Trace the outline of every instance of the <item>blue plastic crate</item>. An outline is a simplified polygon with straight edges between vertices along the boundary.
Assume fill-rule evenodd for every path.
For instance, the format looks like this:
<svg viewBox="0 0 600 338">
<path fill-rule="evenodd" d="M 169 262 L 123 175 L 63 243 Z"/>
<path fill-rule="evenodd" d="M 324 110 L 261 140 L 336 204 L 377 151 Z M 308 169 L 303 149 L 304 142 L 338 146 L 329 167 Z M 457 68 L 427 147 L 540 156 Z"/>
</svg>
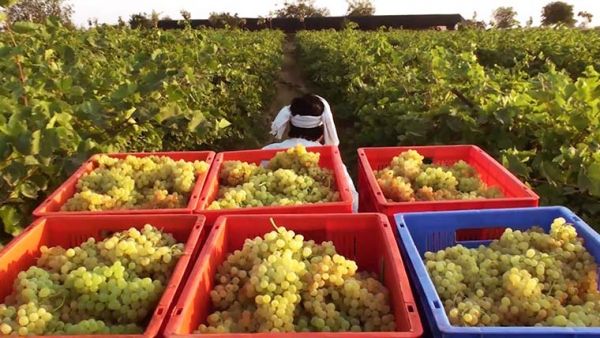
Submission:
<svg viewBox="0 0 600 338">
<path fill-rule="evenodd" d="M 401 253 L 407 258 L 406 265 L 421 305 L 424 317 L 433 337 L 453 338 L 506 337 L 551 338 L 600 337 L 600 327 L 590 328 L 534 327 L 461 327 L 451 325 L 423 261 L 424 252 L 435 251 L 459 244 L 469 247 L 476 247 L 481 244 L 488 245 L 492 240 L 480 240 L 456 241 L 458 231 L 465 229 L 510 228 L 517 230 L 526 230 L 536 225 L 548 232 L 550 225 L 555 218 L 562 217 L 574 225 L 579 236 L 584 239 L 587 250 L 600 262 L 600 235 L 566 207 L 542 207 L 538 208 L 526 208 L 479 210 L 396 214 L 395 218 L 399 235 Z"/>
</svg>

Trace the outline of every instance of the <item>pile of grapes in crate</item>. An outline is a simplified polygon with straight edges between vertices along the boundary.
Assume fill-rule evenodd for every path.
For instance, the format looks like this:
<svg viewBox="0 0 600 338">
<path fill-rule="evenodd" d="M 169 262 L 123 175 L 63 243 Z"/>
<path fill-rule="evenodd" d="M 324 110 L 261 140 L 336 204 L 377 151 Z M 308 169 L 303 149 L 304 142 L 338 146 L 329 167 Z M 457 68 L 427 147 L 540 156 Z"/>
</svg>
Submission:
<svg viewBox="0 0 600 338">
<path fill-rule="evenodd" d="M 76 184 L 76 192 L 62 207 L 62 211 L 91 211 L 145 209 L 159 209 L 182 208 L 187 205 L 197 178 L 208 171 L 209 165 L 204 161 L 197 161 L 189 162 L 182 160 L 177 161 L 166 156 L 152 156 L 144 157 L 128 156 L 124 159 L 113 158 L 102 154 L 97 160 L 99 167 L 90 172 L 83 175 Z"/>
<path fill-rule="evenodd" d="M 488 198 L 502 198 L 502 192 L 496 187 L 489 187 L 483 182 L 474 168 L 464 161 L 460 160 L 451 165 L 433 164 L 424 164 L 424 157 L 415 150 L 407 150 L 392 159 L 388 166 L 380 170 L 373 171 L 378 184 L 386 199 L 392 202 L 402 202 L 448 200 L 466 200 Z"/>
<path fill-rule="evenodd" d="M 242 248 L 229 255 L 219 267 L 215 279 L 215 286 L 210 294 L 213 307 L 216 311 L 209 315 L 206 324 L 201 324 L 198 331 L 202 333 L 235 332 L 334 332 L 351 331 L 355 332 L 394 331 L 396 324 L 389 302 L 389 291 L 374 275 L 358 271 L 357 263 L 338 254 L 332 242 L 317 243 L 273 223 L 275 229 L 261 237 L 246 240 Z"/>
<path fill-rule="evenodd" d="M 208 207 L 209 210 L 271 206 L 281 206 L 340 201 L 340 195 L 337 189 L 333 171 L 319 166 L 320 153 L 308 152 L 304 146 L 299 145 L 284 151 L 278 152 L 268 163 L 265 167 L 257 164 L 238 161 L 227 161 L 223 163 L 219 176 L 219 189 L 217 197 Z"/>
<path fill-rule="evenodd" d="M 49 335 L 141 333 L 161 297 L 176 263 L 183 252 L 184 244 L 178 243 L 170 234 L 162 232 L 149 224 L 139 230 L 135 228 L 115 233 L 100 241 L 90 238 L 79 246 L 66 249 L 61 247 L 41 247 L 37 264 L 18 274 L 13 286 L 13 291 L 0 306 L 0 335 Z"/>
<path fill-rule="evenodd" d="M 574 326 L 585 327 L 600 326 L 600 293 L 598 289 L 597 266 L 593 256 L 587 251 L 582 240 L 577 234 L 576 229 L 563 218 L 555 218 L 547 234 L 538 226 L 525 231 L 507 229 L 499 240 L 495 240 L 488 246 L 471 249 L 458 245 L 435 252 L 425 252 L 426 267 L 441 299 L 451 324 L 461 326 Z"/>
</svg>

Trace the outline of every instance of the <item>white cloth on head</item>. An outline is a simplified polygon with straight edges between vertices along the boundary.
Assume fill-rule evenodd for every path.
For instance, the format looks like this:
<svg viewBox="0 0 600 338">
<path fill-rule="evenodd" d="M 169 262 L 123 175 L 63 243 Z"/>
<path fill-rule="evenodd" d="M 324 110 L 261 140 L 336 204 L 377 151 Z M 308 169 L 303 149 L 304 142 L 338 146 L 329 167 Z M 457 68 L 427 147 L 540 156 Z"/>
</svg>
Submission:
<svg viewBox="0 0 600 338">
<path fill-rule="evenodd" d="M 304 147 L 323 146 L 317 142 L 299 138 L 291 138 L 293 139 L 288 139 L 281 142 L 268 145 L 261 149 L 285 149 L 293 147 L 299 144 L 306 146 Z M 351 178 L 345 165 L 344 166 L 344 175 L 352 196 L 352 209 L 354 213 L 358 213 L 358 206 L 359 196 L 354 183 Z"/>
<path fill-rule="evenodd" d="M 339 144 L 339 140 L 332 113 L 330 106 L 326 100 L 319 96 L 315 95 L 317 97 L 321 100 L 324 106 L 323 112 L 321 116 L 311 116 L 297 115 L 293 116 L 289 105 L 282 108 L 274 120 L 271 127 L 271 133 L 276 136 L 277 139 L 282 139 L 289 123 L 300 128 L 314 128 L 323 125 L 324 129 L 324 144 L 338 146 Z"/>
</svg>

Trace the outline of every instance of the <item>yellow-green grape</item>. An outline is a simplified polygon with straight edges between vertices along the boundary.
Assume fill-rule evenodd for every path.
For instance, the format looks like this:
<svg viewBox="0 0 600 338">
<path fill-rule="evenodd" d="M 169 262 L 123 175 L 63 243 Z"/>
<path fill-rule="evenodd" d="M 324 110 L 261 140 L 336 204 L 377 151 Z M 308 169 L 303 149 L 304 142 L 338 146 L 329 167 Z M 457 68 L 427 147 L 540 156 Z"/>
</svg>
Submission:
<svg viewBox="0 0 600 338">
<path fill-rule="evenodd" d="M 201 333 L 244 332 L 251 333 L 259 332 L 362 331 L 395 331 L 395 321 L 389 305 L 389 291 L 371 275 L 357 273 L 357 263 L 338 255 L 332 242 L 318 244 L 282 227 L 277 228 L 261 237 L 246 240 L 242 248 L 231 253 L 218 268 L 215 278 L 215 286 L 209 295 L 215 310 L 197 330 Z"/>
<path fill-rule="evenodd" d="M 63 205 L 62 210 L 69 211 L 90 211 L 134 209 L 181 208 L 188 204 L 189 197 L 198 176 L 207 172 L 208 164 L 203 161 L 188 162 L 181 160 L 176 161 L 166 156 L 156 156 L 142 157 L 128 156 L 124 159 L 118 159 L 103 155 L 98 158 L 99 167 L 81 177 L 77 183 L 75 194 Z"/>
<path fill-rule="evenodd" d="M 525 231 L 506 230 L 499 240 L 495 240 L 488 246 L 469 249 L 459 245 L 435 252 L 425 252 L 425 263 L 430 276 L 443 303 L 451 324 L 461 326 L 600 326 L 600 293 L 597 289 L 597 266 L 594 259 L 585 248 L 574 227 L 560 217 L 552 222 L 549 233 L 545 233 L 538 226 Z"/>
<path fill-rule="evenodd" d="M 476 170 L 466 162 L 464 160 L 460 160 L 456 162 L 450 167 L 450 170 L 454 175 L 457 179 L 466 178 L 470 178 L 478 176 Z"/>
<path fill-rule="evenodd" d="M 267 169 L 261 168 L 253 164 L 237 161 L 229 161 L 224 163 L 220 173 L 220 185 L 217 197 L 207 208 L 211 210 L 222 209 L 271 206 L 296 205 L 311 203 L 332 202 L 340 200 L 340 195 L 337 190 L 333 175 L 330 170 L 318 167 L 319 154 L 306 151 L 303 146 L 297 146 L 286 151 L 278 152 L 271 161 Z"/>
<path fill-rule="evenodd" d="M 422 169 L 424 157 L 414 150 L 408 150 L 393 158 L 390 164 L 390 168 L 394 173 L 395 176 L 400 176 L 405 178 L 409 180 L 413 180 L 418 176 Z"/>
<path fill-rule="evenodd" d="M 423 156 L 414 150 L 408 150 L 393 158 L 387 166 L 380 170 L 373 171 L 378 184 L 384 195 L 389 201 L 402 202 L 448 200 L 466 200 L 486 198 L 498 198 L 503 196 L 501 190 L 496 187 L 489 187 L 483 182 L 474 168 L 461 159 L 449 167 L 443 165 L 431 164 L 423 164 Z"/>
<path fill-rule="evenodd" d="M 432 168 L 434 167 L 428 167 L 415 178 L 416 185 L 420 187 L 428 186 L 436 190 L 441 190 L 443 189 L 452 190 L 456 189 L 458 183 L 455 177 L 451 172 L 447 171 L 440 167 Z"/>
<path fill-rule="evenodd" d="M 134 228 L 113 234 L 101 241 L 90 238 L 79 246 L 67 249 L 59 247 L 41 247 L 37 264 L 19 273 L 13 285 L 13 290 L 0 305 L 0 335 L 44 335 L 141 333 L 145 324 L 159 300 L 176 262 L 183 253 L 183 244 L 177 242 L 172 235 L 162 232 L 149 224 L 138 230 Z"/>
<path fill-rule="evenodd" d="M 277 152 L 275 156 L 269 161 L 268 167 L 270 170 L 285 169 L 290 169 L 298 173 L 306 173 L 307 170 L 311 168 L 317 168 L 319 163 L 320 157 L 320 153 L 310 152 L 302 145 L 298 144 L 297 146 L 290 148 L 285 151 Z"/>
<path fill-rule="evenodd" d="M 251 176 L 255 174 L 259 169 L 258 165 L 239 161 L 224 161 L 221 170 L 219 174 L 220 181 L 222 185 L 232 186 L 236 186 L 248 182 Z"/>
<path fill-rule="evenodd" d="M 410 182 L 405 178 L 401 176 L 395 176 L 394 170 L 387 169 L 376 173 L 377 180 L 378 184 L 386 198 L 393 201 L 414 201 L 415 199 L 414 192 Z"/>
</svg>

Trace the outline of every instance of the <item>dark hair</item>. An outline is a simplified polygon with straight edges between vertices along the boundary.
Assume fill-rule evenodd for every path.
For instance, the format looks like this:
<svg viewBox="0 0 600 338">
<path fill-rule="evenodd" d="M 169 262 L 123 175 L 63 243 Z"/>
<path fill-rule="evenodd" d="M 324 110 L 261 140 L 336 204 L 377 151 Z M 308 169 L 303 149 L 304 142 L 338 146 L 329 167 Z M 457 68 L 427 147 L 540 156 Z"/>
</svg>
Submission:
<svg viewBox="0 0 600 338">
<path fill-rule="evenodd" d="M 300 115 L 305 116 L 322 116 L 324 109 L 324 104 L 318 97 L 312 94 L 306 94 L 302 96 L 294 98 L 291 103 L 290 108 L 292 116 Z M 316 141 L 323 136 L 324 128 L 322 125 L 314 128 L 302 128 L 294 126 L 290 123 L 288 134 L 289 138 L 301 138 L 312 141 Z"/>
</svg>

